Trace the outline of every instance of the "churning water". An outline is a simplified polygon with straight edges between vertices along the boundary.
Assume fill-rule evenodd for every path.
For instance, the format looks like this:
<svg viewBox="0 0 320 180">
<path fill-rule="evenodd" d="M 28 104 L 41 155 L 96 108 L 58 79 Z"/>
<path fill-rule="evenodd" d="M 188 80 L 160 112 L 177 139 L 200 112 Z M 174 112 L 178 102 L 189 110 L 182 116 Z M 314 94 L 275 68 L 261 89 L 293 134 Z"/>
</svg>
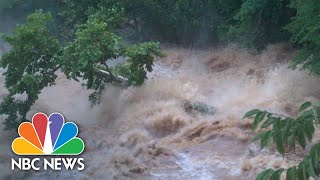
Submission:
<svg viewBox="0 0 320 180">
<path fill-rule="evenodd" d="M 297 163 L 303 152 L 283 158 L 275 152 L 274 147 L 260 151 L 258 144 L 250 142 L 250 138 L 255 134 L 250 131 L 251 120 L 240 120 L 245 112 L 254 108 L 259 108 L 285 115 L 294 116 L 299 105 L 306 100 L 314 102 L 318 101 L 320 88 L 320 79 L 309 74 L 305 71 L 288 69 L 289 63 L 296 51 L 283 43 L 270 46 L 260 54 L 252 55 L 247 50 L 232 46 L 217 49 L 195 50 L 176 48 L 163 48 L 167 56 L 156 61 L 153 72 L 148 74 L 149 79 L 141 86 L 122 89 L 107 86 L 100 105 L 92 108 L 87 98 L 90 92 L 76 82 L 68 80 L 60 73 L 56 85 L 44 89 L 29 115 L 39 111 L 49 114 L 56 111 L 60 112 L 70 121 L 76 122 L 80 128 L 80 137 L 85 141 L 86 149 L 82 156 L 85 158 L 86 169 L 81 172 L 55 172 L 45 173 L 31 172 L 27 173 L 17 172 L 13 173 L 10 169 L 10 159 L 13 155 L 10 148 L 12 139 L 16 136 L 12 133 L 2 131 L 0 138 L 1 142 L 0 151 L 1 160 L 0 164 L 1 170 L 0 175 L 9 178 L 22 177 L 50 179 L 65 176 L 82 179 L 227 179 L 253 179 L 258 172 L 269 167 L 288 167 Z M 185 100 L 200 101 L 217 108 L 216 114 L 212 116 L 186 111 L 182 105 Z M 2 87 L 0 94 L 2 98 L 7 92 Z M 1 88 L 4 82 L 3 77 L 0 81 Z"/>
</svg>

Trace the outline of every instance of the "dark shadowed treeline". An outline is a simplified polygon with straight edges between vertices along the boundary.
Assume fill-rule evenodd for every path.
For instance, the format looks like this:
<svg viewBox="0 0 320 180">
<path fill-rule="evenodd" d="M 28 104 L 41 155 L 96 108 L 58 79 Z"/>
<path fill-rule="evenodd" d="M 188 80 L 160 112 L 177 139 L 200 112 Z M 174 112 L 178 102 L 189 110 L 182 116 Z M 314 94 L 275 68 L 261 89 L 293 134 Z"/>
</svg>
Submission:
<svg viewBox="0 0 320 180">
<path fill-rule="evenodd" d="M 137 41 L 157 40 L 189 46 L 210 45 L 232 42 L 236 42 L 246 46 L 260 50 L 270 43 L 283 42 L 290 42 L 294 45 L 302 49 L 298 55 L 296 62 L 299 63 L 309 59 L 305 67 L 318 74 L 320 66 L 317 60 L 320 56 L 319 46 L 320 2 L 315 0 L 302 1 L 296 0 L 246 0 L 242 1 L 236 0 L 183 0 L 179 1 L 161 0 L 138 0 L 134 1 L 126 0 L 58 0 L 49 0 L 45 1 L 37 0 L 27 1 L 17 0 L 13 1 L 5 0 L 1 0 L 0 5 L 1 14 L 20 15 L 25 15 L 32 12 L 37 9 L 42 9 L 45 11 L 51 11 L 55 19 L 55 24 L 50 28 L 54 29 L 57 35 L 63 35 L 63 38 L 73 38 L 75 32 L 77 28 L 87 21 L 89 15 L 94 13 L 100 8 L 109 9 L 114 8 L 121 9 L 124 20 L 118 28 L 118 32 L 127 38 Z"/>
</svg>

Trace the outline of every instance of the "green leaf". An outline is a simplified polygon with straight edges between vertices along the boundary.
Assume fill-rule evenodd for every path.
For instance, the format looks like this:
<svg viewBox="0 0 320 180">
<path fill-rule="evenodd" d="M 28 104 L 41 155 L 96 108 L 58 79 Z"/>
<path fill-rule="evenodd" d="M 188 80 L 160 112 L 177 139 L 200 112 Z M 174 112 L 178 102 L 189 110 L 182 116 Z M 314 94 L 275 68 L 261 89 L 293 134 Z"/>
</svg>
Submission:
<svg viewBox="0 0 320 180">
<path fill-rule="evenodd" d="M 283 128 L 284 133 L 284 137 L 283 140 L 288 142 L 288 136 L 289 138 L 291 128 L 293 124 L 294 124 L 292 119 L 288 118 L 287 117 L 284 121 L 285 123 L 284 130 Z"/>
<path fill-rule="evenodd" d="M 276 118 L 269 118 L 263 123 L 262 128 L 266 128 L 272 124 L 278 119 Z"/>
<path fill-rule="evenodd" d="M 285 169 L 281 168 L 277 170 L 271 175 L 270 180 L 280 180 L 281 174 L 284 170 Z"/>
<path fill-rule="evenodd" d="M 267 146 L 270 138 L 272 134 L 272 131 L 266 131 L 266 132 L 262 137 L 260 147 L 262 149 Z"/>
<path fill-rule="evenodd" d="M 306 109 L 310 107 L 312 104 L 311 102 L 306 102 L 302 104 L 299 109 L 299 112 L 301 112 Z"/>
<path fill-rule="evenodd" d="M 255 141 L 260 139 L 264 137 L 269 131 L 264 131 L 266 132 L 262 132 L 258 134 L 254 137 L 253 137 L 251 141 Z"/>
<path fill-rule="evenodd" d="M 254 109 L 252 110 L 247 112 L 242 119 L 244 119 L 252 116 L 262 111 L 258 109 Z"/>
<path fill-rule="evenodd" d="M 314 112 L 311 108 L 310 110 L 304 111 L 297 119 L 297 121 L 301 122 L 306 121 L 313 121 L 315 119 Z"/>
<path fill-rule="evenodd" d="M 316 124 L 320 124 L 320 106 L 319 103 L 316 107 L 315 105 L 315 114 Z"/>
<path fill-rule="evenodd" d="M 255 117 L 254 120 L 252 127 L 253 130 L 257 130 L 255 129 L 257 128 L 259 123 L 263 120 L 267 112 L 263 111 L 265 112 L 258 112 Z"/>
<path fill-rule="evenodd" d="M 304 131 L 309 141 L 310 142 L 311 142 L 315 129 L 313 125 L 313 121 L 305 121 L 303 124 Z"/>
<path fill-rule="evenodd" d="M 288 140 L 288 144 L 291 145 L 292 148 L 295 149 L 296 135 L 297 127 L 297 123 L 296 121 L 292 121 L 291 124 L 291 129 L 289 131 Z"/>
<path fill-rule="evenodd" d="M 275 170 L 270 169 L 266 169 L 268 170 L 263 171 L 257 175 L 256 180 L 268 180 L 271 175 L 274 171 Z"/>
<path fill-rule="evenodd" d="M 276 131 L 274 137 L 273 135 L 274 139 L 274 140 L 276 144 L 277 151 L 282 155 L 284 155 L 285 151 L 284 144 L 283 145 L 283 140 L 282 136 L 281 131 Z"/>
<path fill-rule="evenodd" d="M 307 177 L 305 167 L 303 163 L 304 162 L 301 162 L 298 167 L 298 172 L 297 170 L 298 174 L 298 179 L 301 180 L 308 180 Z"/>
<path fill-rule="evenodd" d="M 319 159 L 320 161 L 319 157 L 318 148 L 317 150 L 315 145 L 311 150 L 310 153 L 311 158 L 314 168 L 317 169 L 319 168 Z"/>
<path fill-rule="evenodd" d="M 293 133 L 289 135 L 288 138 L 288 143 L 291 147 L 293 150 L 295 147 L 295 143 L 296 137 L 294 133 Z"/>
<path fill-rule="evenodd" d="M 287 171 L 286 176 L 286 180 L 296 180 L 297 170 L 296 172 L 296 167 L 290 167 Z"/>
<path fill-rule="evenodd" d="M 297 135 L 298 141 L 301 146 L 301 148 L 302 146 L 304 150 L 305 149 L 306 143 L 304 132 L 302 126 L 301 128 L 301 124 L 297 129 Z"/>
<path fill-rule="evenodd" d="M 305 156 L 304 162 L 306 169 L 306 171 L 310 176 L 315 177 L 316 177 L 316 176 L 312 162 L 311 158 L 309 157 L 311 156 L 307 156 L 306 158 Z"/>
</svg>

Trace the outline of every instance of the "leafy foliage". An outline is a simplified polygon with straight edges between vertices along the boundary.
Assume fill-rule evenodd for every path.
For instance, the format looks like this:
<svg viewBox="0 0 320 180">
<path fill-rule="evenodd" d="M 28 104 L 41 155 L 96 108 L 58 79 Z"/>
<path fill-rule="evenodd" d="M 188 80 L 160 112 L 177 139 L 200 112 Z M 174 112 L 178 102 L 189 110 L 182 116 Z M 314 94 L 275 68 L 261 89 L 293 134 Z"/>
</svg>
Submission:
<svg viewBox="0 0 320 180">
<path fill-rule="evenodd" d="M 260 140 L 260 145 L 261 149 L 265 148 L 268 144 L 271 138 L 276 146 L 277 150 L 280 154 L 284 155 L 286 151 L 286 147 L 288 147 L 294 151 L 297 142 L 302 148 L 306 148 L 307 141 L 311 142 L 315 131 L 315 126 L 319 124 L 319 113 L 320 105 L 314 106 L 309 102 L 306 102 L 300 106 L 299 111 L 299 115 L 295 118 L 285 117 L 280 115 L 274 114 L 256 109 L 250 111 L 245 114 L 244 118 L 254 117 L 254 121 L 251 129 L 256 130 L 259 124 L 262 129 L 266 129 L 266 130 L 256 135 L 253 139 L 253 141 Z M 319 158 L 320 148 L 320 144 L 316 144 L 310 151 L 310 155 L 306 156 L 301 163 L 297 166 L 292 167 L 286 170 L 288 180 L 306 180 L 310 177 L 315 177 L 320 174 L 320 162 Z M 262 172 L 257 176 L 256 180 L 280 179 L 280 176 L 284 169 L 279 169 L 275 171 L 271 169 L 269 169 Z"/>
<path fill-rule="evenodd" d="M 117 58 L 119 53 L 119 44 L 120 38 L 114 33 L 109 31 L 109 27 L 107 23 L 97 20 L 94 16 L 87 21 L 83 28 L 79 29 L 76 33 L 76 40 L 68 44 L 65 49 L 62 57 L 63 63 L 62 67 L 64 71 L 67 76 L 77 80 L 80 77 L 87 81 L 87 87 L 90 88 L 97 89 L 101 88 L 102 84 L 103 77 L 95 76 L 95 69 L 97 63 L 104 65 L 108 68 L 106 64 L 106 60 Z"/>
<path fill-rule="evenodd" d="M 129 47 L 124 48 L 126 51 L 122 54 L 127 57 L 128 57 L 127 63 L 123 66 L 120 64 L 121 65 L 116 68 L 118 70 L 118 74 L 122 75 L 128 79 L 130 85 L 141 85 L 147 77 L 146 75 L 148 70 L 149 73 L 150 72 L 154 69 L 152 69 L 154 56 L 160 57 L 164 55 L 162 53 L 159 49 L 159 43 L 152 43 L 148 42 L 150 43 L 143 43 Z"/>
<path fill-rule="evenodd" d="M 33 12 L 40 9 L 52 12 L 52 13 L 56 11 L 58 7 L 60 0 L 59 1 L 55 0 L 45 0 L 47 1 L 39 0 L 26 1 L 24 0 L 0 0 L 0 15 L 3 16 L 9 16 L 18 17 L 20 16 L 24 18 L 24 17 Z"/>
<path fill-rule="evenodd" d="M 153 59 L 161 55 L 159 44 L 152 42 L 129 46 L 123 44 L 120 37 L 114 32 L 116 27 L 122 20 L 122 10 L 114 8 L 108 9 L 102 7 L 93 14 L 89 16 L 87 22 L 79 27 L 76 32 L 74 41 L 67 43 L 65 47 L 61 46 L 57 38 L 53 36 L 47 25 L 53 20 L 50 14 L 39 11 L 27 17 L 27 23 L 18 26 L 13 35 L 5 35 L 4 40 L 9 43 L 12 47 L 11 51 L 3 56 L 1 60 L 1 67 L 8 69 L 4 74 L 6 78 L 5 86 L 9 91 L 9 95 L 5 97 L 0 106 L 0 114 L 6 114 L 7 116 L 5 123 L 7 129 L 16 129 L 16 126 L 22 121 L 26 121 L 26 115 L 33 103 L 38 99 L 38 95 L 43 88 L 54 84 L 56 77 L 55 72 L 60 68 L 68 77 L 76 80 L 83 79 L 88 89 L 93 89 L 94 93 L 89 96 L 93 103 L 98 103 L 102 92 L 106 84 L 119 85 L 123 85 L 122 79 L 117 78 L 114 74 L 123 75 L 127 77 L 131 85 L 141 85 L 146 78 L 146 71 L 152 71 Z M 120 57 L 128 59 L 128 66 L 122 67 L 122 71 L 112 70 L 108 66 L 106 62 Z M 24 95 L 28 97 L 22 100 L 14 97 Z"/>
<path fill-rule="evenodd" d="M 146 71 L 152 72 L 153 59 L 161 54 L 158 43 L 153 43 L 151 42 L 138 45 L 128 46 L 123 45 L 119 36 L 112 32 L 117 24 L 121 21 L 121 17 L 114 14 L 121 13 L 116 9 L 101 9 L 91 16 L 90 16 L 86 24 L 76 32 L 76 40 L 66 46 L 62 58 L 62 67 L 67 77 L 77 80 L 81 78 L 86 81 L 86 85 L 88 89 L 93 89 L 96 91 L 89 97 L 95 102 L 99 101 L 99 96 L 107 83 L 115 85 L 121 84 L 113 73 L 126 77 L 129 81 L 129 85 L 141 85 L 147 77 L 146 76 Z M 128 58 L 126 65 L 119 69 L 113 70 L 107 65 L 107 61 L 118 58 L 120 57 L 124 57 Z M 107 72 L 109 76 L 96 72 L 102 70 Z"/>
<path fill-rule="evenodd" d="M 20 0 L 13 0 L 15 1 L 9 0 L 1 0 L 0 3 L 0 9 L 2 10 L 6 9 L 10 9 L 17 5 L 17 4 L 21 3 Z"/>
<path fill-rule="evenodd" d="M 126 16 L 129 20 L 130 24 L 136 28 L 137 32 L 134 36 L 142 36 L 142 38 L 147 38 L 158 39 L 163 41 L 181 44 L 189 44 L 217 43 L 219 39 L 218 34 L 232 19 L 235 10 L 240 7 L 241 3 L 240 1 L 228 0 L 223 1 L 219 0 L 182 0 L 178 1 L 148 0 L 138 0 L 136 1 L 122 0 L 120 4 L 124 7 Z"/>
<path fill-rule="evenodd" d="M 296 9 L 297 13 L 290 24 L 285 28 L 292 33 L 291 40 L 294 43 L 298 44 L 302 46 L 302 48 L 296 57 L 294 63 L 294 68 L 299 64 L 303 64 L 303 68 L 308 69 L 312 72 L 319 75 L 320 73 L 320 35 L 319 37 L 320 29 L 320 16 L 319 18 L 320 1 L 312 0 L 304 1 L 292 0 L 290 6 Z"/>
<path fill-rule="evenodd" d="M 282 28 L 289 23 L 290 19 L 293 15 L 293 11 L 288 6 L 291 0 L 267 0 L 246 0 L 242 3 L 241 7 L 235 17 L 236 23 L 230 27 L 230 35 L 239 37 L 238 39 L 246 45 L 258 49 L 262 49 L 267 43 L 271 43 L 279 41 L 284 41 L 288 40 L 289 36 L 289 32 Z"/>
<path fill-rule="evenodd" d="M 69 38 L 74 36 L 77 29 L 88 20 L 88 17 L 95 12 L 97 8 L 100 1 L 101 0 L 62 0 L 60 5 L 60 9 L 59 16 L 62 19 L 61 30 L 64 34 L 64 38 Z"/>
<path fill-rule="evenodd" d="M 260 125 L 262 129 L 269 129 L 265 131 L 256 135 L 252 140 L 260 140 L 260 145 L 262 149 L 267 146 L 270 139 L 273 138 L 273 142 L 275 142 L 278 152 L 284 155 L 285 151 L 285 146 L 289 145 L 291 149 L 295 150 L 296 141 L 304 149 L 307 141 L 311 142 L 315 129 L 315 125 L 320 123 L 317 117 L 317 110 L 320 106 L 315 106 L 311 109 L 311 103 L 306 101 L 299 109 L 299 114 L 297 118 L 285 117 L 280 115 L 274 114 L 256 109 L 250 111 L 245 114 L 244 118 L 254 116 L 254 121 L 252 127 L 253 131 L 257 129 L 258 125 Z"/>
<path fill-rule="evenodd" d="M 282 168 L 279 169 L 275 171 L 273 169 L 269 169 L 259 173 L 256 179 L 259 180 L 272 180 L 276 179 L 280 180 L 280 176 L 282 172 L 286 172 L 286 179 L 289 180 L 307 180 L 311 177 L 317 179 L 319 178 L 320 170 L 320 163 L 319 159 L 320 151 L 320 144 L 315 144 L 311 149 L 309 155 L 305 156 L 301 162 L 296 166 L 291 167 L 286 170 Z"/>
<path fill-rule="evenodd" d="M 7 70 L 4 74 L 6 78 L 5 85 L 9 92 L 9 96 L 5 97 L 0 106 L 0 113 L 8 115 L 5 122 L 6 128 L 9 129 L 15 128 L 22 121 L 26 121 L 25 117 L 31 106 L 37 99 L 41 89 L 49 85 L 53 85 L 56 78 L 55 71 L 59 68 L 57 55 L 60 53 L 61 47 L 57 39 L 51 35 L 47 27 L 48 23 L 50 23 L 52 19 L 50 13 L 43 13 L 39 11 L 29 16 L 28 16 L 25 24 L 17 26 L 16 32 L 12 35 L 4 35 L 3 39 L 7 42 L 11 44 L 12 48 L 11 51 L 3 56 L 0 64 L 2 68 L 7 68 Z M 26 94 L 27 98 L 24 100 L 14 98 L 14 95 Z"/>
</svg>

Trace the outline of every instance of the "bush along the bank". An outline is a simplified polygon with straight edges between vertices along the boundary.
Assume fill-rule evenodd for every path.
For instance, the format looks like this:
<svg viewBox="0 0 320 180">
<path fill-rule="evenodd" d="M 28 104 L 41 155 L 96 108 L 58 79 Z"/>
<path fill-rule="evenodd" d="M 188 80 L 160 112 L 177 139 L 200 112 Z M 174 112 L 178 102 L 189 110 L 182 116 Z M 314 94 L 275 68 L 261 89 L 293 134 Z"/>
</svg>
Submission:
<svg viewBox="0 0 320 180">
<path fill-rule="evenodd" d="M 256 109 L 250 111 L 245 114 L 243 118 L 247 118 L 254 117 L 252 128 L 252 130 L 256 130 L 260 126 L 263 131 L 255 136 L 251 141 L 255 141 L 259 140 L 261 149 L 266 148 L 271 142 L 275 144 L 277 150 L 283 157 L 287 153 L 291 152 L 294 153 L 296 146 L 301 146 L 304 150 L 308 142 L 311 142 L 314 135 L 315 129 L 320 123 L 320 104 L 316 105 L 313 105 L 309 102 L 305 102 L 299 109 L 299 113 L 297 117 L 287 117 Z M 311 177 L 318 179 L 320 174 L 320 142 L 311 148 L 309 155 L 305 156 L 299 164 L 288 169 L 268 169 L 258 174 L 255 180 L 280 180 L 281 174 L 286 172 L 286 180 L 307 180 Z"/>
</svg>

